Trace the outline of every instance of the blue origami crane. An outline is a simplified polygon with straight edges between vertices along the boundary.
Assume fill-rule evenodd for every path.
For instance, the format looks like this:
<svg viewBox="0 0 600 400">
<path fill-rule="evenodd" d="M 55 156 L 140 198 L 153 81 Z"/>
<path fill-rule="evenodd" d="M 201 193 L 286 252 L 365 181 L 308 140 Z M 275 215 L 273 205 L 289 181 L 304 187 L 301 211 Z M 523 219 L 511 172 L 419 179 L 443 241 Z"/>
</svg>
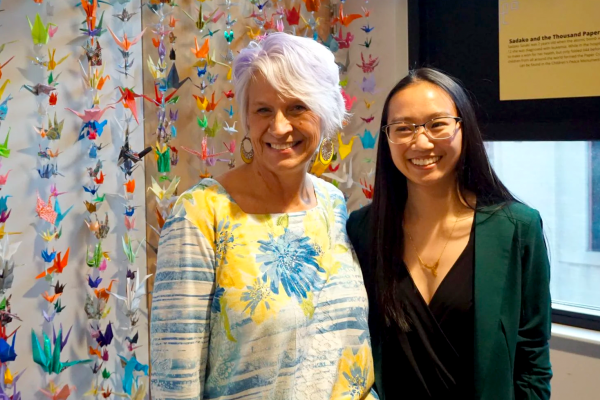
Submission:
<svg viewBox="0 0 600 400">
<path fill-rule="evenodd" d="M 369 129 L 365 129 L 363 136 L 359 135 L 362 145 L 364 149 L 372 149 L 375 147 L 375 143 L 379 133 L 377 133 L 374 137 Z"/>
</svg>

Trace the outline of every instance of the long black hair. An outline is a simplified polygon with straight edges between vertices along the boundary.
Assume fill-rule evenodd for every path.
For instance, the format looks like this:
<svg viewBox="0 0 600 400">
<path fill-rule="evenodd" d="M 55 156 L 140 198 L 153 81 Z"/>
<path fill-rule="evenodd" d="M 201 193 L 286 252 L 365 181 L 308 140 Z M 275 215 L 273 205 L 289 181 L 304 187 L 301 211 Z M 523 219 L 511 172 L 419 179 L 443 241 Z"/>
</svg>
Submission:
<svg viewBox="0 0 600 400">
<path fill-rule="evenodd" d="M 516 200 L 498 178 L 491 166 L 486 153 L 473 106 L 467 92 L 457 80 L 437 70 L 429 68 L 420 68 L 409 72 L 389 93 L 383 107 L 378 145 L 376 172 L 373 200 L 370 213 L 371 233 L 371 264 L 374 270 L 375 293 L 382 322 L 387 326 L 395 326 L 405 331 L 410 328 L 403 307 L 402 293 L 397 290 L 398 283 L 408 272 L 401 262 L 404 251 L 404 239 L 402 224 L 408 192 L 407 179 L 396 167 L 391 156 L 389 143 L 382 127 L 387 124 L 389 103 L 395 94 L 417 82 L 428 82 L 437 86 L 446 92 L 452 99 L 461 118 L 462 138 L 461 154 L 455 169 L 459 195 L 464 200 L 468 192 L 476 194 L 477 209 L 494 205 L 500 206 Z"/>
</svg>

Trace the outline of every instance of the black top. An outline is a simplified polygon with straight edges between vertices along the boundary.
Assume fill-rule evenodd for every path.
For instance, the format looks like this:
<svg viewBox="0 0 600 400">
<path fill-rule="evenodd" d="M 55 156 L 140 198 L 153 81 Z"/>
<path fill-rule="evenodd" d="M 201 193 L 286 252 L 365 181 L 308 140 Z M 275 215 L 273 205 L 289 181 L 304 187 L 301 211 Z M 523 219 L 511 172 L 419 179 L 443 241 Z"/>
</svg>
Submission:
<svg viewBox="0 0 600 400">
<path fill-rule="evenodd" d="M 408 273 L 399 283 L 399 290 L 403 291 L 406 304 L 406 313 L 410 327 L 410 332 L 388 332 L 388 341 L 384 338 L 382 344 L 383 381 L 398 384 L 386 384 L 386 399 L 467 399 L 473 397 L 474 323 L 473 293 L 474 261 L 474 223 L 467 245 L 436 291 L 428 306 Z"/>
</svg>

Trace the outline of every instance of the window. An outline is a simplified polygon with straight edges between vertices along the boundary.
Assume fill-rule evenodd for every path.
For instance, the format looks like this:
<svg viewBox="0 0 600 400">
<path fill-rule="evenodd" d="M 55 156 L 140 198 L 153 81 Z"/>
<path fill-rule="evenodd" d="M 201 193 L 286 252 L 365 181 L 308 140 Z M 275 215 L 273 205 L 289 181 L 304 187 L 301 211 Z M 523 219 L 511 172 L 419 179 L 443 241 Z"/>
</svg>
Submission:
<svg viewBox="0 0 600 400">
<path fill-rule="evenodd" d="M 487 142 L 486 146 L 493 166 L 500 178 L 512 193 L 523 202 L 539 211 L 544 223 L 544 231 L 548 245 L 551 265 L 551 291 L 554 311 L 576 315 L 598 323 L 593 329 L 600 329 L 600 142 Z"/>
</svg>

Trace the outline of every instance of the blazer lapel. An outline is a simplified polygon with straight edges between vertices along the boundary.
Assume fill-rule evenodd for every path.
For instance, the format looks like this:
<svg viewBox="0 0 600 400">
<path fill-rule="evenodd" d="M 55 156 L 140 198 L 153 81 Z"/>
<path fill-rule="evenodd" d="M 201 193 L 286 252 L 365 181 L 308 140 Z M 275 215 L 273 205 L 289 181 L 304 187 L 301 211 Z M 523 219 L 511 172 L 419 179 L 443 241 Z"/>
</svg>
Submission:
<svg viewBox="0 0 600 400">
<path fill-rule="evenodd" d="M 505 214 L 504 210 L 484 208 L 476 213 L 475 240 L 474 295 L 475 327 L 475 394 L 478 399 L 482 394 L 485 381 L 490 365 L 495 360 L 490 360 L 490 353 L 494 343 L 494 339 L 500 329 L 499 324 L 501 307 L 503 299 L 504 287 L 509 266 L 511 248 L 515 225 Z"/>
</svg>

